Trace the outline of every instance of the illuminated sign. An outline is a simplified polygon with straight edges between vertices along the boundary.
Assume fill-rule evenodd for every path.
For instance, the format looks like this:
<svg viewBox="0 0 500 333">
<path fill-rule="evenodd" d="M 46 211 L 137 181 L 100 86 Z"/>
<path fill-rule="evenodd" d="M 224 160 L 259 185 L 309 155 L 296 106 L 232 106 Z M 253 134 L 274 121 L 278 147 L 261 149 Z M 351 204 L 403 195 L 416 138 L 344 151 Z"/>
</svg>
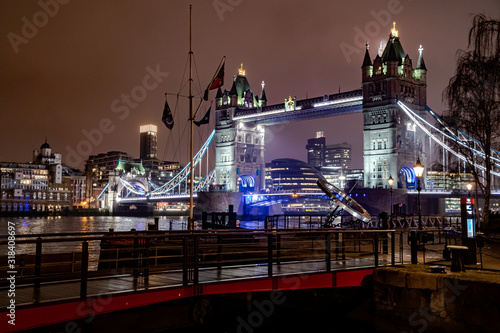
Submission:
<svg viewBox="0 0 500 333">
<path fill-rule="evenodd" d="M 462 228 L 465 230 L 467 238 L 473 238 L 475 235 L 475 219 L 473 214 L 474 210 L 474 199 L 472 198 L 461 198 L 462 222 Z M 465 226 L 464 224 L 465 221 Z"/>
</svg>

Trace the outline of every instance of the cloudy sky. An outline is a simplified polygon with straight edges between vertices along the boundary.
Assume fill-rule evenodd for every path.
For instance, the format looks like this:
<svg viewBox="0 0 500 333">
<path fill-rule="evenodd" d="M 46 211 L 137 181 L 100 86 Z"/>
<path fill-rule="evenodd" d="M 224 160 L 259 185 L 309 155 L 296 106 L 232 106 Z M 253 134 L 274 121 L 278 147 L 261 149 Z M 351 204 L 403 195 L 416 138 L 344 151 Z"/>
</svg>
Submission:
<svg viewBox="0 0 500 333">
<path fill-rule="evenodd" d="M 500 18 L 500 2 L 496 0 L 452 0 L 438 1 L 418 0 L 344 1 L 326 0 L 300 1 L 268 0 L 118 0 L 97 1 L 67 0 L 12 1 L 1 1 L 1 41 L 0 134 L 1 139 L 0 161 L 31 161 L 32 149 L 40 147 L 46 137 L 54 151 L 62 153 L 66 163 L 81 168 L 88 155 L 115 150 L 125 151 L 138 158 L 139 153 L 139 125 L 152 123 L 159 126 L 159 159 L 187 161 L 187 103 L 182 98 L 168 97 L 176 122 L 173 132 L 168 131 L 161 121 L 165 92 L 186 95 L 189 19 L 189 2 L 193 5 L 192 44 L 194 55 L 193 75 L 197 93 L 207 85 L 222 57 L 226 55 L 226 89 L 230 89 L 231 80 L 242 62 L 254 93 L 260 93 L 261 82 L 265 81 L 268 104 L 280 103 L 291 94 L 299 99 L 361 88 L 361 69 L 365 41 L 369 40 L 372 59 L 382 42 L 387 40 L 393 20 L 397 22 L 401 43 L 415 65 L 421 43 L 428 72 L 428 106 L 439 112 L 443 112 L 442 93 L 454 71 L 457 50 L 466 48 L 473 14 L 482 13 L 495 18 Z M 362 120 L 360 114 L 268 127 L 266 161 L 283 156 L 306 160 L 305 143 L 319 130 L 324 130 L 328 144 L 348 142 L 353 145 L 353 167 L 362 167 Z M 213 126 L 213 114 L 211 124 L 194 133 L 197 146 Z"/>
</svg>

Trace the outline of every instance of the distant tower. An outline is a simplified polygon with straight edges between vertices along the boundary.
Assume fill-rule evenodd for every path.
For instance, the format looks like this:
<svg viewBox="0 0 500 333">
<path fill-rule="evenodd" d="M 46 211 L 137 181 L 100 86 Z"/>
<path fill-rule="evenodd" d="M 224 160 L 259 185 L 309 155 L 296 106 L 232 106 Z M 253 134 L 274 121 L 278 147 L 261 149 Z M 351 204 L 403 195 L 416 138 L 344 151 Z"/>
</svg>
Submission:
<svg viewBox="0 0 500 333">
<path fill-rule="evenodd" d="M 148 125 L 144 125 L 140 126 L 140 159 L 146 160 L 151 159 L 157 159 L 157 126 L 150 124 Z"/>
<path fill-rule="evenodd" d="M 217 174 L 215 184 L 230 192 L 256 192 L 265 189 L 265 170 L 264 156 L 265 146 L 264 142 L 265 134 L 265 128 L 252 122 L 234 121 L 234 116 L 245 113 L 247 109 L 260 108 L 266 105 L 267 99 L 263 83 L 260 97 L 253 93 L 246 76 L 246 72 L 241 64 L 238 75 L 234 77 L 230 91 L 218 89 L 216 97 L 216 166 Z"/>
<path fill-rule="evenodd" d="M 47 165 L 56 164 L 60 164 L 62 159 L 60 153 L 52 153 L 52 149 L 48 143 L 46 138 L 45 141 L 40 147 L 40 149 L 34 149 L 33 152 L 33 162 L 39 164 L 49 164 Z"/>
<path fill-rule="evenodd" d="M 315 167 L 320 167 L 325 165 L 325 155 L 326 139 L 322 131 L 318 131 L 315 138 L 308 139 L 308 142 L 306 146 L 307 152 L 307 160 L 309 165 Z"/>
<path fill-rule="evenodd" d="M 372 63 L 369 53 L 369 47 L 368 42 L 362 67 L 362 76 L 364 135 L 364 186 L 368 188 L 384 188 L 388 187 L 387 179 L 391 176 L 398 181 L 398 187 L 413 187 L 412 178 L 413 168 L 418 156 L 422 163 L 426 166 L 425 135 L 396 104 L 400 100 L 425 119 L 426 95 L 426 69 L 422 53 L 422 47 L 419 48 L 419 56 L 416 69 L 412 68 L 412 61 L 403 49 L 394 23 L 388 42 L 381 57 L 377 55 Z M 422 185 L 426 184 L 423 179 Z"/>
</svg>

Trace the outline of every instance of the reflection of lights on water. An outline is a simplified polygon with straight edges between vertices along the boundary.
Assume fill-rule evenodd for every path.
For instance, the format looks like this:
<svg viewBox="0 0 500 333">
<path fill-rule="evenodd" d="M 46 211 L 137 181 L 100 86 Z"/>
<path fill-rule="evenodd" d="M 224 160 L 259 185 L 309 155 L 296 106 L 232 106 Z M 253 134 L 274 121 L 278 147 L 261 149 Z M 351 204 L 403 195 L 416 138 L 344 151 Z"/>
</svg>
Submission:
<svg viewBox="0 0 500 333">
<path fill-rule="evenodd" d="M 29 225 L 29 224 L 26 220 L 22 220 L 21 226 L 22 225 L 24 227 L 30 226 Z"/>
</svg>

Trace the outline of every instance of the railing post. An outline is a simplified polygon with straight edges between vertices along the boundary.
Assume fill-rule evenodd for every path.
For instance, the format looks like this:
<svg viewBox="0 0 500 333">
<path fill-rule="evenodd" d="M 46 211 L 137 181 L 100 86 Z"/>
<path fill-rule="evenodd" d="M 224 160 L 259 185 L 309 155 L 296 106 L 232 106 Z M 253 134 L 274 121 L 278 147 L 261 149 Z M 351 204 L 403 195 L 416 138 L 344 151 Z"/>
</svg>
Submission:
<svg viewBox="0 0 500 333">
<path fill-rule="evenodd" d="M 378 233 L 376 232 L 374 232 L 374 251 L 375 267 L 378 267 L 379 261 L 379 250 L 378 237 Z"/>
<path fill-rule="evenodd" d="M 89 254 L 88 249 L 88 242 L 83 240 L 82 244 L 82 248 L 81 267 L 81 271 L 80 292 L 80 298 L 85 299 L 87 298 L 87 290 L 88 268 L 88 258 Z"/>
<path fill-rule="evenodd" d="M 268 259 L 267 257 L 268 265 L 268 276 L 271 277 L 272 277 L 273 273 L 273 269 L 272 265 L 273 259 L 273 235 L 271 232 L 268 236 Z"/>
<path fill-rule="evenodd" d="M 325 237 L 325 255 L 326 267 L 326 271 L 329 272 L 331 271 L 331 234 L 332 233 L 328 232 Z"/>
<path fill-rule="evenodd" d="M 339 255 L 339 233 L 336 233 L 334 237 L 335 241 L 334 243 L 335 253 L 335 259 L 338 259 Z"/>
<path fill-rule="evenodd" d="M 183 239 L 182 243 L 183 247 L 183 266 L 182 268 L 183 272 L 182 276 L 183 282 L 183 286 L 187 286 L 188 284 L 188 261 L 189 257 L 188 244 L 188 240 L 187 236 L 184 236 Z"/>
<path fill-rule="evenodd" d="M 391 237 L 391 265 L 395 266 L 395 231 L 392 231 L 390 235 Z"/>
<path fill-rule="evenodd" d="M 276 242 L 277 264 L 280 265 L 281 263 L 281 234 L 277 233 L 276 238 Z"/>
<path fill-rule="evenodd" d="M 138 242 L 138 238 L 134 238 L 133 244 L 133 277 L 136 278 L 139 276 L 139 252 L 138 250 L 139 246 Z M 135 235 L 137 236 L 137 232 Z"/>
<path fill-rule="evenodd" d="M 417 231 L 415 230 L 411 230 L 410 235 L 411 256 L 411 264 L 418 264 L 417 249 Z"/>
<path fill-rule="evenodd" d="M 342 232 L 341 234 L 340 234 L 342 238 L 341 242 L 342 250 L 342 260 L 345 260 L 346 256 L 345 258 L 345 236 Z"/>
<path fill-rule="evenodd" d="M 217 269 L 220 270 L 221 270 L 222 266 L 222 262 L 221 264 L 222 258 L 222 237 L 223 236 L 219 235 L 217 237 Z"/>
<path fill-rule="evenodd" d="M 399 257 L 400 255 L 400 263 L 403 264 L 404 264 L 404 233 L 402 230 L 400 233 L 400 240 L 399 245 L 400 251 Z"/>
<path fill-rule="evenodd" d="M 42 252 L 42 238 L 38 236 L 36 244 L 35 266 L 35 270 L 34 291 L 34 300 L 35 302 L 39 302 L 40 292 L 41 278 L 41 274 Z"/>
<path fill-rule="evenodd" d="M 149 277 L 150 256 L 150 238 L 144 238 L 144 243 L 143 262 L 143 274 L 145 278 L 145 282 L 148 283 Z"/>
<path fill-rule="evenodd" d="M 194 260 L 193 285 L 197 287 L 199 280 L 199 260 L 200 262 L 199 253 L 199 237 L 195 235 L 193 240 L 194 242 L 193 246 L 194 248 L 194 254 L 193 256 Z"/>
</svg>

